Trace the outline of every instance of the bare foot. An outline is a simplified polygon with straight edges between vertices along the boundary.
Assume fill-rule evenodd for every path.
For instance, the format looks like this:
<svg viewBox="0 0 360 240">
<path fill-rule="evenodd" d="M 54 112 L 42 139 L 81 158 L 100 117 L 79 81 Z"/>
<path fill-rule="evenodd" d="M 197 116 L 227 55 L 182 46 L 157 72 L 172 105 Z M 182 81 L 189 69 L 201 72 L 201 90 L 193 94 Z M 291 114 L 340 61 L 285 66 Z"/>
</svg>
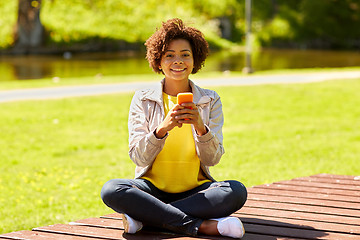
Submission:
<svg viewBox="0 0 360 240">
<path fill-rule="evenodd" d="M 220 234 L 217 228 L 218 221 L 214 220 L 204 220 L 200 226 L 198 232 L 207 235 L 220 235 Z"/>
</svg>

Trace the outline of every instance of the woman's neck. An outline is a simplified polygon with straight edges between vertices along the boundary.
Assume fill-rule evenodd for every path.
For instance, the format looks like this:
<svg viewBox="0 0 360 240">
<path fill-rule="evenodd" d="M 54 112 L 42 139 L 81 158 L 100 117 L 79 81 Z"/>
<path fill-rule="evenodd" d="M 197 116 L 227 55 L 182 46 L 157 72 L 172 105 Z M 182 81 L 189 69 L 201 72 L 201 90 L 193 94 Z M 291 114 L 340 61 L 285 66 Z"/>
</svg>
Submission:
<svg viewBox="0 0 360 240">
<path fill-rule="evenodd" d="M 177 96 L 178 93 L 185 92 L 191 92 L 191 89 L 189 80 L 187 81 L 168 81 L 165 79 L 164 87 L 163 91 L 167 94 L 173 96 Z"/>
</svg>

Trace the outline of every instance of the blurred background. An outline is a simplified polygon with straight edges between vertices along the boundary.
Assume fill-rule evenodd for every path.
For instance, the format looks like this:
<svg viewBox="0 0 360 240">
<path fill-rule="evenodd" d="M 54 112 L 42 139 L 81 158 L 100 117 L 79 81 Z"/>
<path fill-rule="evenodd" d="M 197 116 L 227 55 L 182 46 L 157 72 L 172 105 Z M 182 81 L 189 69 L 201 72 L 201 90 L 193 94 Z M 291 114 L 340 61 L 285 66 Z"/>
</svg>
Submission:
<svg viewBox="0 0 360 240">
<path fill-rule="evenodd" d="M 101 76 L 152 73 L 146 60 L 144 43 L 160 24 L 170 18 L 179 17 L 190 25 L 200 29 L 205 35 L 212 49 L 203 71 L 207 72 L 218 71 L 242 71 L 245 65 L 246 26 L 245 11 L 246 0 L 131 0 L 15 0 L 13 1 L 0 1 L 0 81 L 7 81 L 61 77 Z M 360 0 L 252 0 L 251 40 L 252 52 L 252 66 L 255 71 L 275 69 L 324 68 L 360 66 Z"/>
</svg>

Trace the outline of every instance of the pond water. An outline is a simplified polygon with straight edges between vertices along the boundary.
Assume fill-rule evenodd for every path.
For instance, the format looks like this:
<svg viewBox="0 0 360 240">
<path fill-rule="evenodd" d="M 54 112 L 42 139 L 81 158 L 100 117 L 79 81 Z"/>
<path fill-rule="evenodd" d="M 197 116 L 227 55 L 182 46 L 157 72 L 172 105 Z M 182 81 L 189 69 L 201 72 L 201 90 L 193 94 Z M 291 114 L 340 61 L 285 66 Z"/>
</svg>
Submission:
<svg viewBox="0 0 360 240">
<path fill-rule="evenodd" d="M 62 55 L 8 56 L 0 55 L 0 81 L 8 81 L 57 77 L 61 78 L 90 76 L 103 75 L 101 76 L 114 75 L 137 74 L 147 74 L 152 72 L 145 58 L 145 53 L 130 53 L 109 52 L 105 53 L 78 53 L 76 54 L 66 53 Z M 325 67 L 345 67 L 360 66 L 360 52 L 354 51 L 331 51 L 309 50 L 290 50 L 266 49 L 252 54 L 252 65 L 255 71 L 278 69 L 320 68 Z M 245 58 L 244 53 L 216 52 L 211 54 L 205 62 L 205 66 L 201 71 L 205 72 L 212 71 L 242 71 L 245 65 Z"/>
</svg>

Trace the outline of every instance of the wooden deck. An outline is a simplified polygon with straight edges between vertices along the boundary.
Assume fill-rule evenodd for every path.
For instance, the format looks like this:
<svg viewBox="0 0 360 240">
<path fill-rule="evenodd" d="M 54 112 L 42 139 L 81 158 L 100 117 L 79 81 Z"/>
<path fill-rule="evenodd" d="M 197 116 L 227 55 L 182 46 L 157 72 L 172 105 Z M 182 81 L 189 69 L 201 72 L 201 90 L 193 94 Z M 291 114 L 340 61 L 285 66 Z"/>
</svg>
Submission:
<svg viewBox="0 0 360 240">
<path fill-rule="evenodd" d="M 360 177 L 323 174 L 299 178 L 286 181 L 277 182 L 270 184 L 256 186 L 248 189 L 249 194 L 247 202 L 243 208 L 234 214 L 243 221 L 246 232 L 244 240 L 305 239 L 335 239 L 339 240 L 360 239 Z M 121 220 L 118 213 L 105 216 L 81 220 L 68 224 L 59 224 L 35 228 L 31 231 L 21 231 L 0 235 L 0 240 L 7 239 L 56 240 L 65 240 L 128 239 L 132 240 L 149 239 L 231 239 L 224 237 L 212 237 L 206 236 L 192 237 L 176 235 L 167 233 L 143 230 L 134 235 L 124 234 Z"/>
</svg>

